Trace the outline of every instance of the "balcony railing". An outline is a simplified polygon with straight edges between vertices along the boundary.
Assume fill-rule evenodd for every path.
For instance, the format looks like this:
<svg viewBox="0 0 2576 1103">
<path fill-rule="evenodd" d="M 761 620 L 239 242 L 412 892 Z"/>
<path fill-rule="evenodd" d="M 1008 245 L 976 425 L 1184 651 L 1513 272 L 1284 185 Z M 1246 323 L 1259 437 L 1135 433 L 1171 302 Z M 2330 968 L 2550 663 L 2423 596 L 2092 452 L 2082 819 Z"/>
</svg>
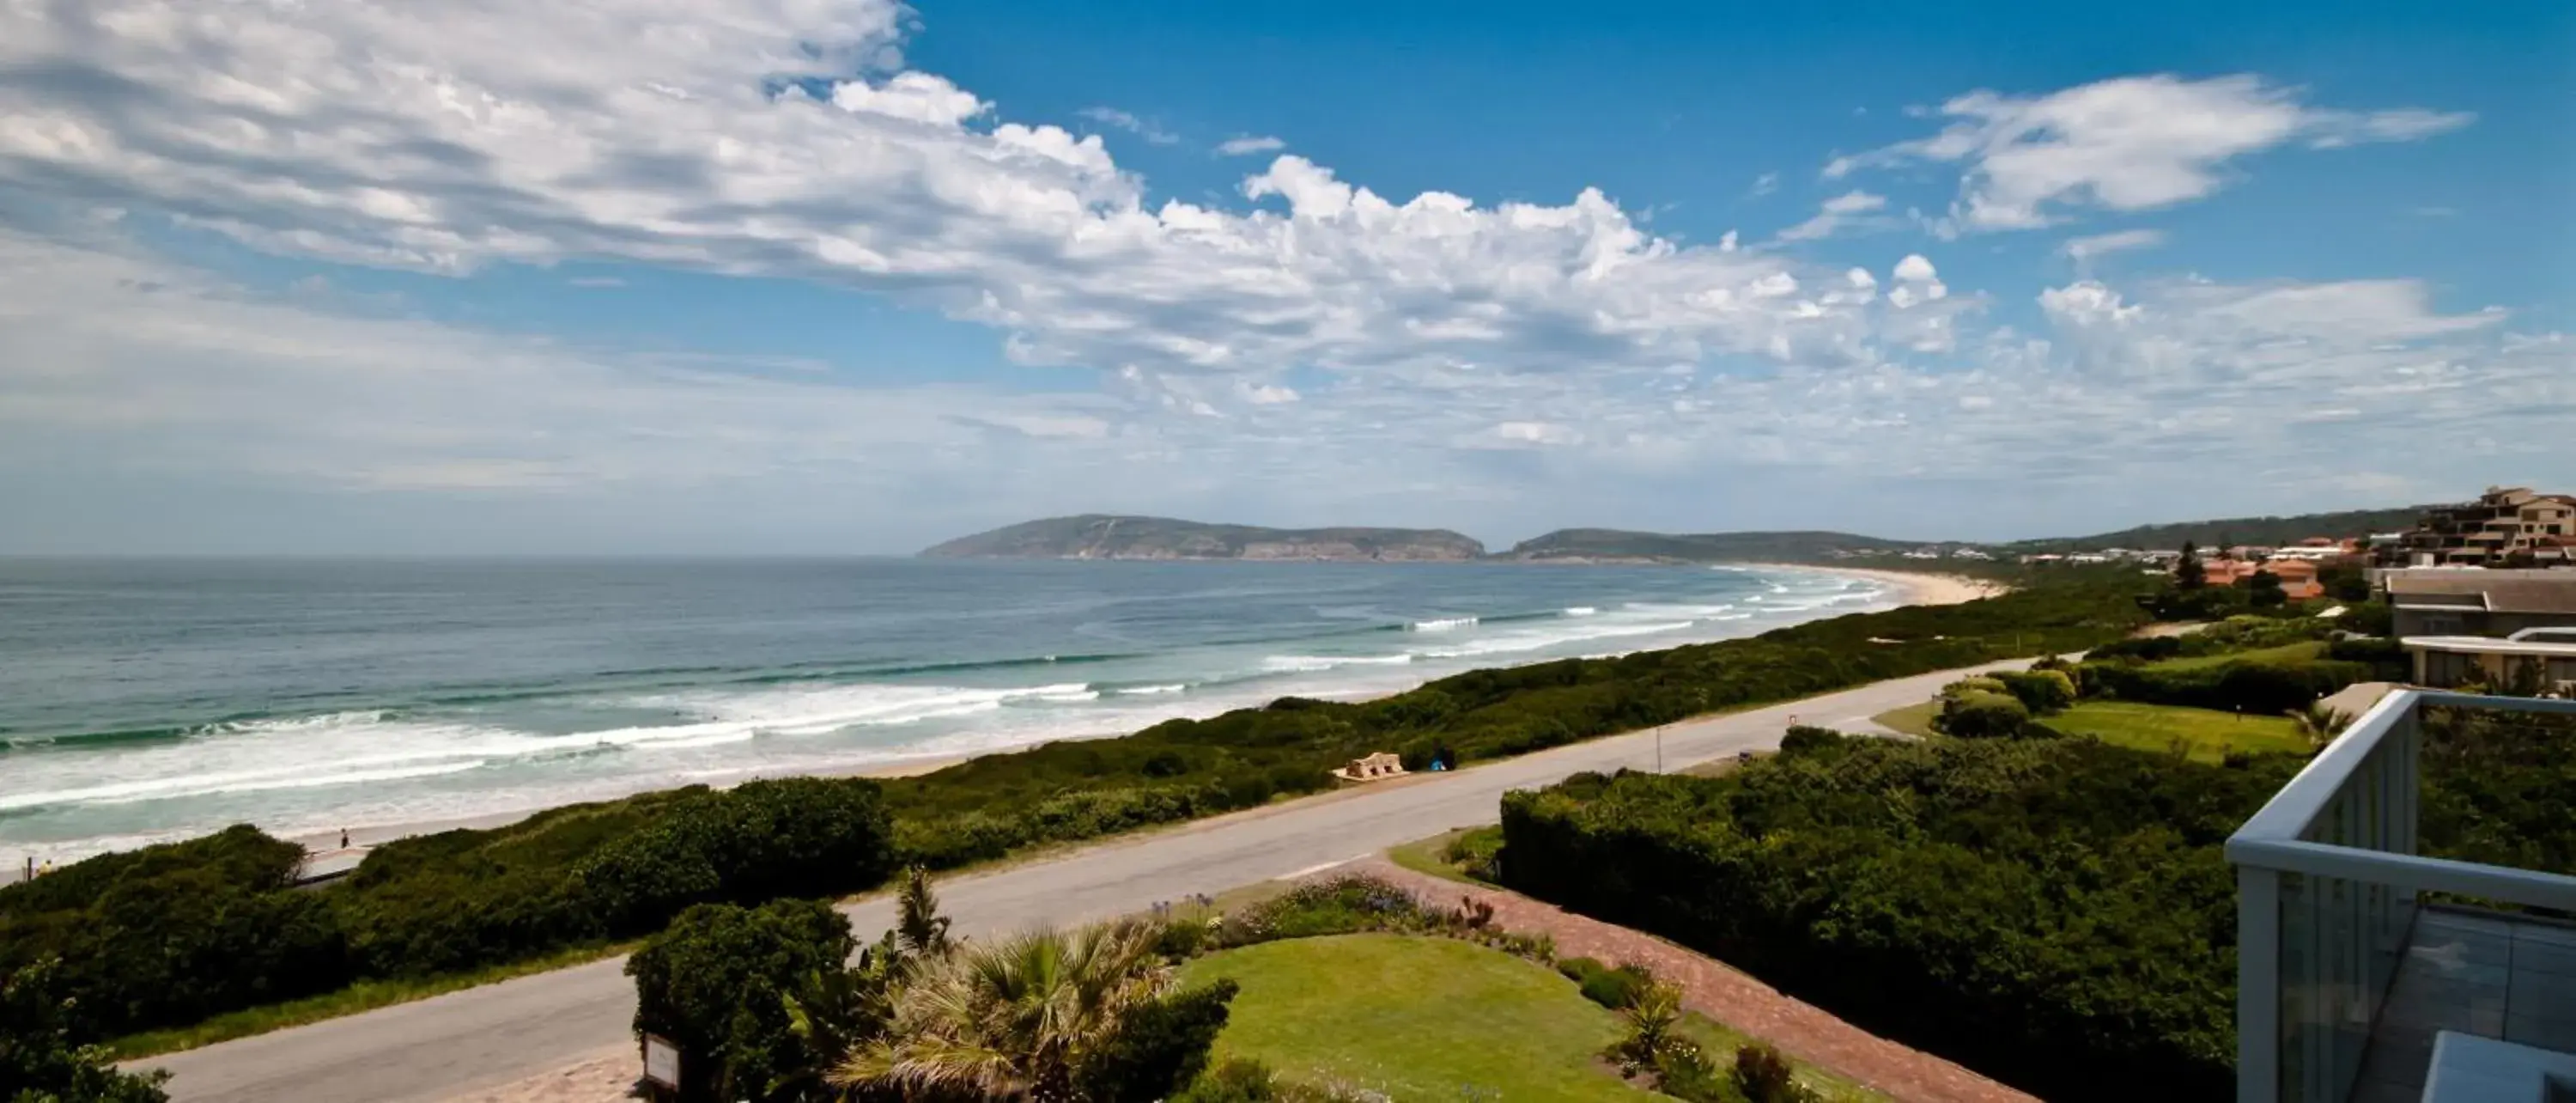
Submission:
<svg viewBox="0 0 2576 1103">
<path fill-rule="evenodd" d="M 2418 937 L 2423 893 L 2442 893 L 2576 914 L 2576 877 L 2428 857 L 2418 852 L 2423 710 L 2430 707 L 2576 716 L 2576 701 L 2492 697 L 2405 689 L 2386 696 L 2321 752 L 2229 840 L 2224 852 L 2237 871 L 2239 888 L 2238 1099 L 2241 1103 L 2343 1103 L 2364 1098 L 2402 1098 L 2403 1075 L 2357 1094 L 2372 1044 L 2392 1045 L 2397 1031 L 2415 1029 L 2428 1053 L 2433 1029 L 2457 1028 L 2504 1039 L 2505 996 L 2472 1018 L 2390 1014 L 2390 994 L 2402 971 L 2458 955 L 2458 943 L 2429 953 Z M 2501 992 L 2523 992 L 2522 981 L 2492 978 Z M 2391 1064 L 2383 1052 L 2373 1074 Z"/>
</svg>

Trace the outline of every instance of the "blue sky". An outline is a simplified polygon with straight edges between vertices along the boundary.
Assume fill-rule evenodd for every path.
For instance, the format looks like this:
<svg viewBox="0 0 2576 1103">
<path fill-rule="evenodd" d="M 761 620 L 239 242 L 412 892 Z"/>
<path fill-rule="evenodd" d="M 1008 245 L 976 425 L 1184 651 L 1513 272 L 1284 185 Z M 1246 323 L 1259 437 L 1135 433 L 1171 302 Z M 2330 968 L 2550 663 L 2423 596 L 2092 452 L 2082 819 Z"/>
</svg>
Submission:
<svg viewBox="0 0 2576 1103">
<path fill-rule="evenodd" d="M 2576 487 L 2576 218 L 2576 14 L 2561 6 L 2172 5 L 2145 12 L 1919 5 L 1725 10 L 1707 5 L 976 3 L 791 0 L 343 3 L 291 17 L 268 5 L 105 0 L 0 10 L 0 484 L 0 552 L 893 552 L 1029 516 L 1114 509 L 1273 524 L 1374 523 L 1454 526 L 1498 545 L 1568 524 L 1695 531 L 1825 526 L 1900 536 L 2007 539 L 2219 514 L 2304 511 L 2460 497 L 2494 481 Z"/>
</svg>

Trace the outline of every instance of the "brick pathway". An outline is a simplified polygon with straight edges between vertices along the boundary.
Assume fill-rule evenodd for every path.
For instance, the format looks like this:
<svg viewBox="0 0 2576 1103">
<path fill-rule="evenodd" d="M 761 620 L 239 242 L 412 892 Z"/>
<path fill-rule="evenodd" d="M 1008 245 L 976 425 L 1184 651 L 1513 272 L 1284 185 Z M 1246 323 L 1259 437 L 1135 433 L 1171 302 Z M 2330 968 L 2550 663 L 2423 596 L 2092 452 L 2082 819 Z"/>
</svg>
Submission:
<svg viewBox="0 0 2576 1103">
<path fill-rule="evenodd" d="M 1578 915 L 1515 893 L 1460 884 L 1398 867 L 1381 858 L 1370 858 L 1316 876 L 1364 872 L 1405 887 L 1427 902 L 1454 907 L 1463 895 L 1493 906 L 1497 925 L 1515 933 L 1550 935 L 1560 957 L 1588 956 L 1611 964 L 1639 964 L 1683 989 L 1686 1006 L 1808 1062 L 1865 1085 L 1903 1103 L 2038 1103 L 2037 1099 L 1937 1057 L 1872 1035 L 1724 964 L 1657 937 Z"/>
</svg>

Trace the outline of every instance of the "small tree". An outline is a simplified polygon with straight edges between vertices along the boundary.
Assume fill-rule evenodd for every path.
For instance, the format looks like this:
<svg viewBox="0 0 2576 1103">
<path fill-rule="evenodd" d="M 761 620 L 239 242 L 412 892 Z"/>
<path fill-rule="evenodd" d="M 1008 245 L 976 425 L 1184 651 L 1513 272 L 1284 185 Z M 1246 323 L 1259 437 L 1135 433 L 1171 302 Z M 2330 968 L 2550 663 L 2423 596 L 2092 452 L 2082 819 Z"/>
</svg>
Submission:
<svg viewBox="0 0 2576 1103">
<path fill-rule="evenodd" d="M 938 914 L 938 901 L 925 868 L 916 865 L 907 868 L 903 874 L 898 896 L 899 915 L 896 933 L 904 949 L 916 956 L 941 956 L 949 951 L 950 919 Z"/>
<path fill-rule="evenodd" d="M 779 900 L 754 908 L 716 904 L 689 907 L 631 958 L 625 971 L 637 981 L 636 1031 L 668 1038 L 681 1051 L 681 1098 L 686 1103 L 727 1103 L 794 1098 L 804 1083 L 809 1050 L 792 1022 L 789 995 L 812 983 L 817 974 L 840 970 L 856 947 L 844 917 L 820 901 Z"/>
<path fill-rule="evenodd" d="M 2277 575 L 2269 571 L 2259 570 L 2245 577 L 2242 584 L 2248 592 L 2248 604 L 2255 608 L 2277 607 L 2286 604 L 2287 596 Z"/>
<path fill-rule="evenodd" d="M 2198 590 L 2207 585 L 2207 574 L 2194 543 L 2187 540 L 2183 545 L 2176 566 L 2175 578 L 2177 587 L 2183 590 Z"/>
<path fill-rule="evenodd" d="M 2322 748 L 2350 725 L 2354 718 L 2351 714 L 2330 707 L 2319 701 L 2287 714 L 2302 735 L 2312 748 Z"/>
</svg>

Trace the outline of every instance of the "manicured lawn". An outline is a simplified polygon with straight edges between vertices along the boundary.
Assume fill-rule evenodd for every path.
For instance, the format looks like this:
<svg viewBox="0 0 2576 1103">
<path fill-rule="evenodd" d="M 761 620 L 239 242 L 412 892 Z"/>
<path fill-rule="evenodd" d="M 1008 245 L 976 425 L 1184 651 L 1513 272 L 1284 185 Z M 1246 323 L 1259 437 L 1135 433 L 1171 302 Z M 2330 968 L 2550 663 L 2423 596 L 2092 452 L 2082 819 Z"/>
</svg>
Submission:
<svg viewBox="0 0 2576 1103">
<path fill-rule="evenodd" d="M 1618 1016 L 1582 998 L 1574 984 L 1545 967 L 1465 942 L 1433 937 L 1361 934 L 1280 941 L 1222 952 L 1190 963 L 1183 980 L 1194 985 L 1232 977 L 1242 988 L 1218 1045 L 1219 1056 L 1253 1057 L 1294 1078 L 1375 1089 L 1399 1100 L 1457 1100 L 1476 1087 L 1485 1099 L 1644 1101 L 1655 1097 L 1621 1082 L 1596 1056 L 1622 1033 Z"/>
<path fill-rule="evenodd" d="M 2063 733 L 2092 735 L 2108 743 L 2152 751 L 2167 751 L 2177 739 L 2184 743 L 2192 760 L 2218 762 L 2230 751 L 2306 751 L 2309 745 L 2287 717 L 2243 716 L 2212 710 L 2117 701 L 2087 701 L 2056 715 L 2042 718 L 2040 722 Z"/>
<path fill-rule="evenodd" d="M 2322 641 L 2304 641 L 2270 648 L 2163 660 L 2150 665 L 2157 669 L 2179 670 L 2211 667 L 2239 661 L 2303 661 L 2321 658 L 2329 645 Z"/>
<path fill-rule="evenodd" d="M 1921 737 L 1927 737 L 1935 734 L 1931 721 L 1939 710 L 1939 702 L 1935 700 L 1900 708 L 1872 717 L 1873 722 L 1892 730 Z"/>
</svg>

